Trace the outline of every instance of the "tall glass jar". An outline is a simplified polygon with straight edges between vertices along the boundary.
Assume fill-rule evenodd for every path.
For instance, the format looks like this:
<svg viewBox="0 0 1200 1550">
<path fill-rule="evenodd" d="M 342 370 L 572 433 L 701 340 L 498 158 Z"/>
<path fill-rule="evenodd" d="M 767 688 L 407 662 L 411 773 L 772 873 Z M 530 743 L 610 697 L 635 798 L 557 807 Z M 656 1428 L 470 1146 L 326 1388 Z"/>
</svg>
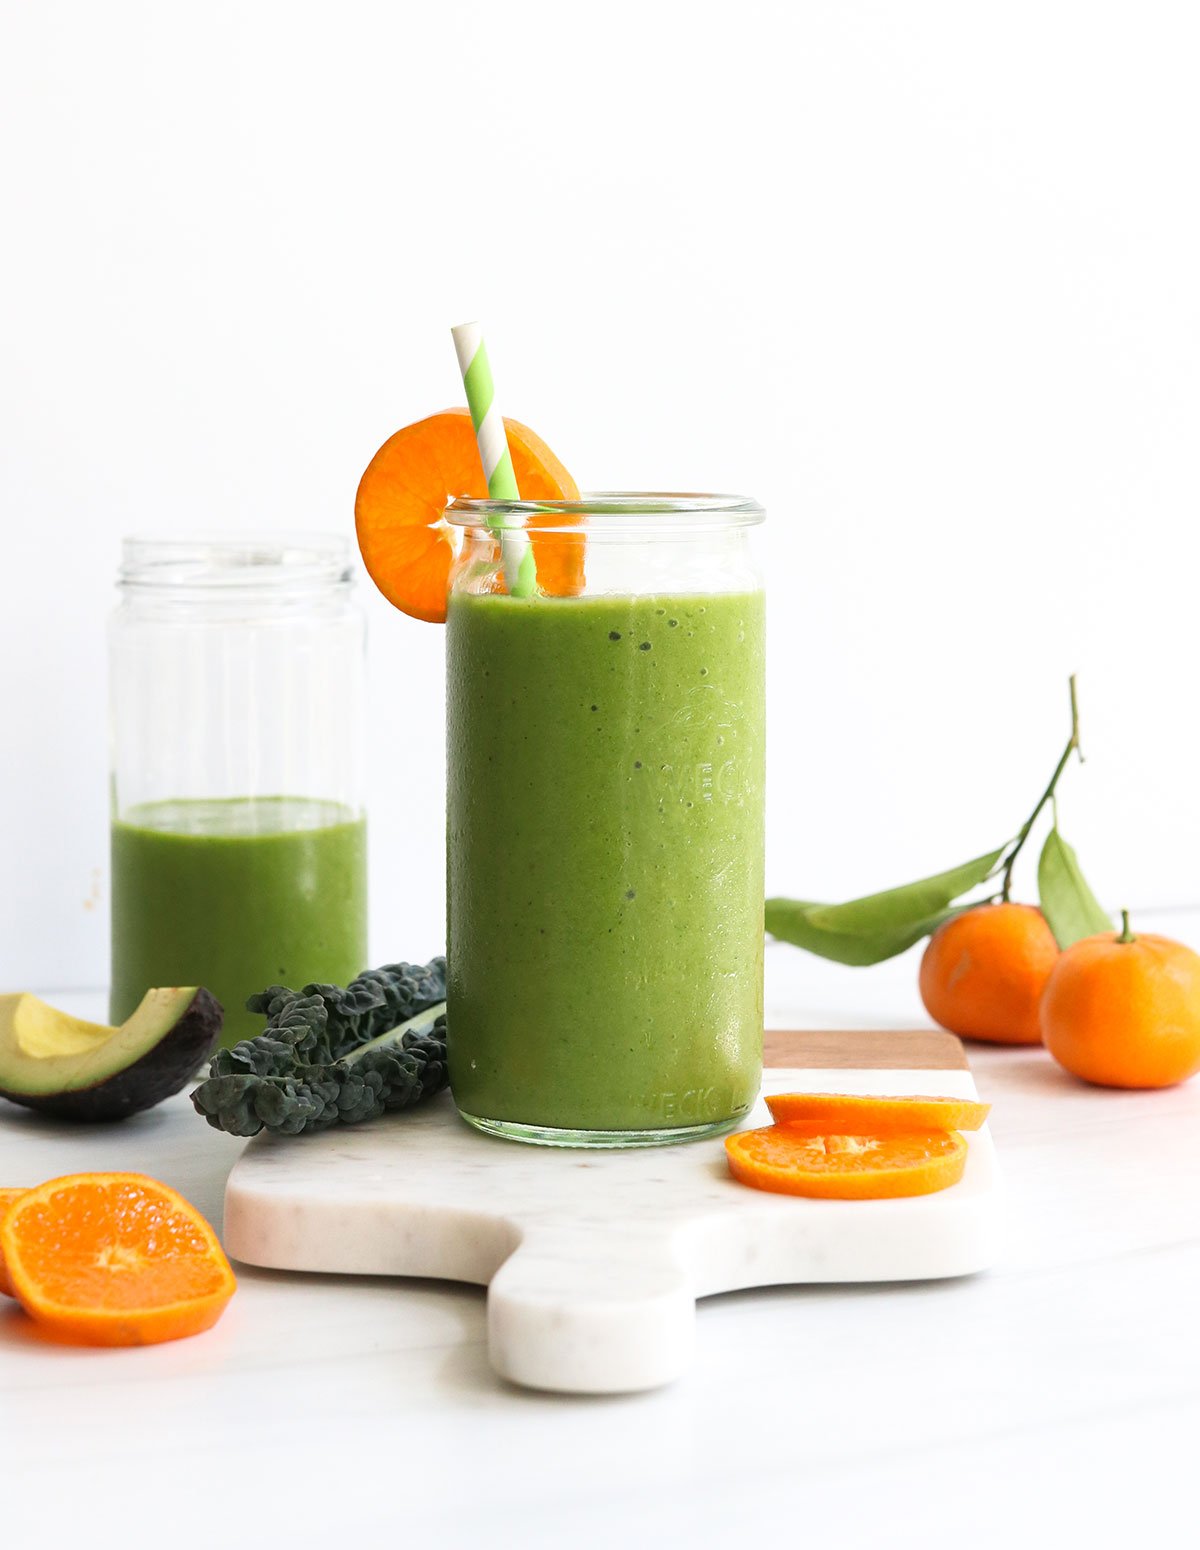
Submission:
<svg viewBox="0 0 1200 1550">
<path fill-rule="evenodd" d="M 365 830 L 362 796 L 364 619 L 353 598 L 348 544 L 336 535 L 268 535 L 207 540 L 128 539 L 124 544 L 118 605 L 110 626 L 112 881 L 111 1018 L 120 1023 L 151 986 L 205 984 L 224 1006 L 226 1044 L 260 1031 L 262 1022 L 245 1011 L 246 997 L 273 984 L 344 983 L 368 963 Z"/>
<path fill-rule="evenodd" d="M 752 1106 L 760 1085 L 762 1025 L 765 598 L 749 541 L 764 512 L 753 501 L 719 496 L 604 495 L 573 504 L 455 501 L 446 515 L 465 535 L 452 575 L 447 624 L 449 1061 L 452 1091 L 462 1116 L 478 1128 L 519 1140 L 565 1145 L 648 1145 L 709 1134 L 733 1124 Z M 509 596 L 498 534 L 529 525 L 539 583 L 533 596 Z"/>
</svg>

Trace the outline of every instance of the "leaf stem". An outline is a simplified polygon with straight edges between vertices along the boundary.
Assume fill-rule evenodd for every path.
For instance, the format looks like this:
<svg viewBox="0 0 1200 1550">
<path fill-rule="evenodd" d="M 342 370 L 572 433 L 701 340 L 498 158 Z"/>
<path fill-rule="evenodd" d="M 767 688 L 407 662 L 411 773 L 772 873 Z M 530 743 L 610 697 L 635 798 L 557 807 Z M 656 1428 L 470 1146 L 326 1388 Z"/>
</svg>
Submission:
<svg viewBox="0 0 1200 1550">
<path fill-rule="evenodd" d="M 340 1057 L 336 1063 L 352 1064 L 361 1056 L 390 1042 L 400 1045 L 404 1036 L 414 1030 L 424 1032 L 426 1023 L 430 1030 L 438 1018 L 446 1012 L 447 1003 L 443 1001 L 430 1005 L 420 1012 L 384 1031 Z"/>
<path fill-rule="evenodd" d="M 1069 680 L 1071 715 L 1071 734 L 1046 788 L 1000 864 L 1003 869 L 1001 900 L 1009 903 L 1014 865 L 1030 834 L 1037 819 L 1047 804 L 1054 799 L 1058 783 L 1073 754 L 1077 755 L 1082 764 L 1083 758 L 1080 746 L 1078 702 L 1077 698 L 1076 677 L 1073 673 Z"/>
</svg>

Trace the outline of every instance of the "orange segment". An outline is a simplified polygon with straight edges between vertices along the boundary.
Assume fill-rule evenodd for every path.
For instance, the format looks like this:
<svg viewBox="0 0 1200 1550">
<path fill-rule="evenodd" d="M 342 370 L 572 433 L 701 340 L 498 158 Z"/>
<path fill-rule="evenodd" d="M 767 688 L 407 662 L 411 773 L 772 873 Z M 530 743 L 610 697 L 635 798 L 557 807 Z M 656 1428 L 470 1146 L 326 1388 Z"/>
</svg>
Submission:
<svg viewBox="0 0 1200 1550">
<path fill-rule="evenodd" d="M 777 1124 L 816 1122 L 840 1133 L 874 1134 L 881 1130 L 978 1130 L 986 1120 L 991 1105 L 967 1100 L 930 1096 L 888 1097 L 841 1094 L 789 1093 L 767 1097 L 767 1106 Z"/>
<path fill-rule="evenodd" d="M 449 571 L 456 551 L 444 510 L 454 496 L 486 498 L 488 491 L 468 410 L 452 408 L 400 429 L 383 444 L 364 472 L 355 499 L 357 541 L 368 572 L 384 596 L 403 612 L 429 622 L 445 622 Z M 580 493 L 569 473 L 545 443 L 526 426 L 509 419 L 504 420 L 517 484 L 523 500 L 575 501 Z M 540 589 L 551 596 L 575 596 L 583 589 L 584 536 L 533 532 L 532 541 Z M 532 518 L 530 529 L 564 523 L 559 515 Z"/>
<path fill-rule="evenodd" d="M 166 1186 L 139 1174 L 73 1174 L 22 1193 L 0 1221 L 0 1243 L 14 1292 L 28 1313 L 61 1337 L 88 1344 L 115 1346 L 150 1344 L 196 1334 L 214 1325 L 236 1288 L 235 1277 L 211 1227 L 185 1199 Z"/>
<path fill-rule="evenodd" d="M 728 1137 L 725 1142 L 731 1174 L 741 1183 L 770 1192 L 829 1199 L 879 1199 L 924 1195 L 946 1188 L 962 1179 L 968 1145 L 959 1133 L 935 1130 L 896 1131 L 883 1135 L 832 1135 L 827 1127 L 795 1124 L 741 1132 Z"/>
<path fill-rule="evenodd" d="M 1 1226 L 9 1207 L 22 1195 L 26 1193 L 24 1189 L 10 1188 L 0 1188 L 0 1224 Z M 0 1248 L 0 1294 L 11 1297 L 15 1295 L 8 1277 L 2 1250 Z"/>
</svg>

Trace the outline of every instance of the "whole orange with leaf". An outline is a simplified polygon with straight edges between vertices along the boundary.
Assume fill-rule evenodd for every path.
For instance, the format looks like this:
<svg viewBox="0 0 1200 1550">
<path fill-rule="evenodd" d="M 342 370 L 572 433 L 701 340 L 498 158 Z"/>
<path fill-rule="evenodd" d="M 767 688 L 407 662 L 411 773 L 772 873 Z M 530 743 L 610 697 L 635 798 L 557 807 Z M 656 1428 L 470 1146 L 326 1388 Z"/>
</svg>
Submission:
<svg viewBox="0 0 1200 1550">
<path fill-rule="evenodd" d="M 920 968 L 919 987 L 926 1009 L 935 1020 L 962 1037 L 1004 1044 L 1035 1045 L 1041 1042 L 1038 1008 L 1041 993 L 1063 946 L 1112 925 L 1084 878 L 1077 857 L 1058 827 L 1058 787 L 1072 760 L 1081 760 L 1076 682 L 1070 678 L 1071 731 L 1046 786 L 1023 825 L 1003 844 L 962 864 L 911 883 L 836 905 L 786 898 L 768 898 L 764 919 L 769 933 L 809 951 L 848 965 L 866 966 L 895 957 L 929 937 Z M 1046 808 L 1052 808 L 1053 820 L 1037 862 L 1038 907 L 1013 901 L 1014 873 Z M 987 898 L 971 901 L 967 896 L 980 887 L 991 890 Z"/>
<path fill-rule="evenodd" d="M 1051 1055 L 1073 1074 L 1095 1084 L 1124 1088 L 1157 1088 L 1177 1084 L 1200 1071 L 1200 956 L 1189 947 L 1160 935 L 1132 933 L 1126 913 L 1123 931 L 1085 937 L 1062 953 L 1050 973 L 1039 1009 L 1042 1037 Z"/>
<path fill-rule="evenodd" d="M 1045 985 L 1060 955 L 1058 945 L 1041 911 L 1031 906 L 1007 901 L 970 908 L 941 925 L 933 934 L 925 950 L 919 972 L 919 988 L 925 1008 L 936 1022 L 962 1037 L 995 1043 L 1032 1045 L 1040 1043 L 1039 1004 Z"/>
</svg>

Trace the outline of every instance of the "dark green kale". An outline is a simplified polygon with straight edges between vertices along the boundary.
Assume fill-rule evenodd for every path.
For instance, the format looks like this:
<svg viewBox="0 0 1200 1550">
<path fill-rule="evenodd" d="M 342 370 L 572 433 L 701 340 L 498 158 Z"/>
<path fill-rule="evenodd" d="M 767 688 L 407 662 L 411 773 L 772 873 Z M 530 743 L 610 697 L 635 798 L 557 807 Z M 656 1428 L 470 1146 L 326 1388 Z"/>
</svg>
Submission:
<svg viewBox="0 0 1200 1550">
<path fill-rule="evenodd" d="M 215 1053 L 208 1077 L 192 1094 L 193 1105 L 214 1128 L 246 1137 L 263 1130 L 286 1135 L 315 1132 L 337 1124 L 352 1124 L 412 1105 L 446 1086 L 445 958 L 436 958 L 423 967 L 400 963 L 365 972 L 345 987 L 312 983 L 299 992 L 275 985 L 247 1000 L 247 1008 L 268 1018 L 262 1034 Z"/>
</svg>

